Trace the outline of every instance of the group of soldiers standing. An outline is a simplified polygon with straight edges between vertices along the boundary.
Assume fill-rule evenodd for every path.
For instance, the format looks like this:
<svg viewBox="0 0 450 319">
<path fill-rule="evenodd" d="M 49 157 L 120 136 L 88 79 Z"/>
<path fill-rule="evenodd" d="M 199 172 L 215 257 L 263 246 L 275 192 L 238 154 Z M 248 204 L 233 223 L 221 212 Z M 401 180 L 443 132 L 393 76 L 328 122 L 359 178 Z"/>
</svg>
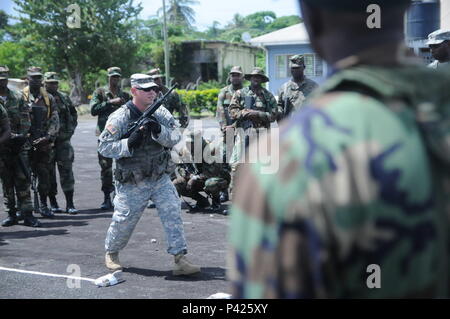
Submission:
<svg viewBox="0 0 450 319">
<path fill-rule="evenodd" d="M 58 78 L 55 72 L 42 73 L 42 69 L 38 67 L 30 67 L 27 72 L 28 85 L 20 92 L 11 90 L 7 87 L 8 83 L 9 70 L 7 66 L 0 66 L 0 110 L 4 117 L 0 131 L 5 138 L 0 141 L 0 176 L 2 183 L 6 210 L 8 217 L 2 222 L 2 226 L 13 226 L 23 219 L 25 225 L 33 227 L 40 227 L 41 223 L 33 216 L 33 211 L 40 214 L 46 218 L 53 218 L 55 212 L 61 212 L 56 199 L 57 190 L 56 173 L 56 167 L 58 167 L 61 185 L 66 199 L 66 212 L 70 214 L 78 214 L 73 202 L 74 188 L 74 178 L 72 168 L 74 153 L 70 140 L 77 125 L 77 111 L 68 97 L 58 90 Z M 33 205 L 31 198 L 31 187 L 35 193 Z M 50 199 L 50 208 L 47 204 Z"/>
</svg>

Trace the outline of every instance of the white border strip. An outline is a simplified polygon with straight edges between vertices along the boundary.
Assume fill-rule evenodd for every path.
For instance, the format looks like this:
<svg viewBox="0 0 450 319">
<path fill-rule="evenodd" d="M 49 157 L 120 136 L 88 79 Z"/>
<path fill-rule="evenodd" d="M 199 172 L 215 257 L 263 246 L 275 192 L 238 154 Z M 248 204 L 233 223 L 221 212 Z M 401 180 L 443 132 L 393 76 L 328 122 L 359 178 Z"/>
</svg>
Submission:
<svg viewBox="0 0 450 319">
<path fill-rule="evenodd" d="M 49 277 L 53 277 L 71 279 L 82 280 L 91 282 L 95 282 L 95 279 L 86 278 L 73 276 L 62 275 L 47 273 L 32 271 L 31 271 L 16 269 L 1 267 L 0 266 L 0 270 L 15 272 L 29 274 L 45 276 Z"/>
</svg>

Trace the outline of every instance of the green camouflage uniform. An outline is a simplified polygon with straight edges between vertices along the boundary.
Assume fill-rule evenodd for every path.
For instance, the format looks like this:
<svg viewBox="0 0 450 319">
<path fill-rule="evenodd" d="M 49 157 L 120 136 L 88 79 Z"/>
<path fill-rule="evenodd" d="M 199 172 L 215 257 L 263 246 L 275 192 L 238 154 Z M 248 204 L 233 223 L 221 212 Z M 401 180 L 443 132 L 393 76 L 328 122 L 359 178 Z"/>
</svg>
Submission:
<svg viewBox="0 0 450 319">
<path fill-rule="evenodd" d="M 315 89 L 319 86 L 317 83 L 310 79 L 305 77 L 303 81 L 300 84 L 296 83 L 293 79 L 283 84 L 278 93 L 278 103 L 279 121 L 287 115 L 285 114 L 290 114 L 294 111 L 298 110 L 303 104 L 306 99 L 311 93 Z"/>
<path fill-rule="evenodd" d="M 78 124 L 77 119 L 78 118 L 77 111 L 69 97 L 65 94 L 61 92 L 57 92 L 54 96 L 56 108 L 57 108 L 60 121 L 60 128 L 52 153 L 52 167 L 50 180 L 51 184 L 50 196 L 56 196 L 57 192 L 56 169 L 57 164 L 60 177 L 61 189 L 66 193 L 74 190 L 74 183 L 75 183 L 72 166 L 74 159 L 74 150 L 71 144 L 70 140 Z"/>
<path fill-rule="evenodd" d="M 39 146 L 36 148 L 30 148 L 30 164 L 32 169 L 38 178 L 38 190 L 40 195 L 44 198 L 49 195 L 50 187 L 50 173 L 52 168 L 51 161 L 51 156 L 52 148 L 56 140 L 59 130 L 59 119 L 58 112 L 55 105 L 55 101 L 52 95 L 48 94 L 42 86 L 40 89 L 40 93 L 35 98 L 30 91 L 29 87 L 27 87 L 22 91 L 22 95 L 25 102 L 28 105 L 31 113 L 31 105 L 34 104 L 45 108 L 46 116 L 43 122 L 43 133 L 49 137 L 49 144 Z M 32 125 L 31 130 L 33 130 L 33 114 L 30 115 Z M 46 101 L 45 96 L 48 96 L 48 105 Z"/>
<path fill-rule="evenodd" d="M 240 172 L 232 215 L 229 238 L 231 242 L 228 262 L 233 298 L 336 298 L 447 297 L 448 273 L 448 204 L 441 200 L 449 200 L 448 186 L 450 167 L 450 72 L 433 71 L 417 66 L 379 67 L 362 65 L 348 68 L 333 75 L 309 102 L 283 124 L 280 130 L 279 170 L 275 175 L 260 174 L 261 164 L 246 164 Z M 366 268 L 373 264 L 379 265 L 381 272 L 381 289 L 368 289 L 367 282 L 370 273 Z"/>
<path fill-rule="evenodd" d="M 3 105 L 3 101 L 1 99 L 0 101 L 0 120 L 3 120 L 8 118 L 7 112 Z"/>
<path fill-rule="evenodd" d="M 230 111 L 229 107 L 233 96 L 236 91 L 233 87 L 233 85 L 228 85 L 220 90 L 218 97 L 217 105 L 216 118 L 218 120 L 221 130 L 223 131 L 225 126 L 231 125 L 236 121 L 231 118 Z"/>
<path fill-rule="evenodd" d="M 184 128 L 188 126 L 189 120 L 189 112 L 187 106 L 182 102 L 180 97 L 178 93 L 176 91 L 172 91 L 172 92 L 168 97 L 164 104 L 164 105 L 169 111 L 172 115 L 176 110 L 179 114 L 179 119 L 180 125 Z M 169 90 L 166 86 L 162 86 L 161 89 L 162 94 L 166 94 Z"/>
<path fill-rule="evenodd" d="M 118 97 L 122 98 L 124 104 L 130 100 L 131 100 L 131 96 L 126 92 L 119 90 L 118 94 L 114 95 L 107 87 L 103 88 L 100 88 L 95 91 L 90 102 L 91 112 L 92 116 L 98 116 L 97 125 L 97 137 L 104 130 L 106 122 L 110 114 L 112 113 L 121 107 L 120 105 L 114 105 L 108 102 L 109 99 L 113 99 Z M 112 158 L 107 158 L 98 153 L 98 157 L 101 170 L 102 192 L 110 193 L 114 190 L 112 174 Z"/>
<path fill-rule="evenodd" d="M 250 87 L 246 87 L 235 92 L 230 104 L 230 110 L 231 118 L 236 121 L 237 128 L 242 127 L 243 120 L 242 119 L 242 110 L 245 109 L 245 98 L 248 96 L 253 98 L 255 100 L 253 109 L 259 111 L 259 121 L 253 123 L 253 127 L 257 129 L 260 128 L 269 128 L 271 122 L 275 121 L 278 113 L 277 110 L 277 103 L 275 97 L 269 91 L 264 88 L 261 88 L 261 96 L 257 95 Z M 246 137 L 238 133 L 236 136 L 235 143 L 230 161 L 231 173 L 230 192 L 233 192 L 235 175 L 245 148 L 245 143 Z"/>
<path fill-rule="evenodd" d="M 3 190 L 4 202 L 7 214 L 15 214 L 17 209 L 23 212 L 32 212 L 33 208 L 31 200 L 30 183 L 20 166 L 17 158 L 20 155 L 27 168 L 29 164 L 28 156 L 28 152 L 22 147 L 18 154 L 12 147 L 10 142 L 0 146 L 0 174 Z M 27 106 L 24 102 L 19 92 L 7 89 L 6 102 L 4 106 L 7 112 L 10 123 L 11 133 L 27 135 L 31 126 L 29 110 Z M 17 199 L 17 208 L 16 205 L 16 197 Z"/>
</svg>

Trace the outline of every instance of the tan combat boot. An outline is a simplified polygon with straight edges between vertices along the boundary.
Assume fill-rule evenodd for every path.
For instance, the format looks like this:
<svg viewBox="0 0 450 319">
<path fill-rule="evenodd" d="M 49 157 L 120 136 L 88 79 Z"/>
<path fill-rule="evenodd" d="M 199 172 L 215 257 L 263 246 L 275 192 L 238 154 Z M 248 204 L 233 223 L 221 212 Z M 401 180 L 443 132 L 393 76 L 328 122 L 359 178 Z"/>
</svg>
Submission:
<svg viewBox="0 0 450 319">
<path fill-rule="evenodd" d="M 191 263 L 186 257 L 184 254 L 179 254 L 173 257 L 175 257 L 175 266 L 173 270 L 173 275 L 177 276 L 182 275 L 189 275 L 197 273 L 201 272 L 200 271 L 200 267 Z"/>
<path fill-rule="evenodd" d="M 107 268 L 113 271 L 115 271 L 123 269 L 123 268 L 120 264 L 119 258 L 119 254 L 118 252 L 114 253 L 111 253 L 107 252 L 105 256 L 105 264 Z"/>
</svg>

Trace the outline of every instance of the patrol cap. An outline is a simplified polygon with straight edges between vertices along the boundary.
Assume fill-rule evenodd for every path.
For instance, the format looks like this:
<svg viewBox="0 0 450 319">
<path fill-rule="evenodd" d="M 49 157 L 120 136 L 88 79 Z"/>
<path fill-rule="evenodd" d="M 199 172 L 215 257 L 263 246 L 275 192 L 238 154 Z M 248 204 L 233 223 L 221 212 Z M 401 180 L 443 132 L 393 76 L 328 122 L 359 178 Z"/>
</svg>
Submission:
<svg viewBox="0 0 450 319">
<path fill-rule="evenodd" d="M 372 4 L 376 4 L 384 8 L 402 5 L 409 4 L 411 3 L 411 0 L 301 0 L 312 6 L 324 9 L 334 10 L 341 11 L 361 11 L 366 12 L 368 6 Z"/>
<path fill-rule="evenodd" d="M 304 56 L 302 55 L 295 55 L 290 58 L 290 67 L 293 68 L 303 67 L 305 63 L 304 60 Z"/>
<path fill-rule="evenodd" d="M 439 29 L 429 34 L 428 38 L 427 45 L 437 45 L 442 43 L 447 40 L 450 40 L 450 30 Z"/>
<path fill-rule="evenodd" d="M 0 65 L 0 80 L 8 79 L 9 75 L 9 68 L 5 65 Z"/>
<path fill-rule="evenodd" d="M 111 67 L 107 69 L 108 75 L 108 77 L 115 76 L 120 76 L 120 77 L 122 76 L 121 73 L 122 72 L 120 68 L 118 67 Z"/>
<path fill-rule="evenodd" d="M 140 88 L 144 88 L 142 89 L 153 87 L 159 87 L 155 82 L 154 84 L 152 77 L 148 75 L 144 74 L 133 74 L 130 79 L 131 85 L 131 87 Z"/>
<path fill-rule="evenodd" d="M 164 74 L 161 74 L 161 72 L 160 68 L 153 68 L 155 69 L 151 69 L 148 73 L 147 71 L 147 75 L 150 75 L 153 79 L 157 78 L 161 78 L 164 77 Z"/>
<path fill-rule="evenodd" d="M 42 72 L 42 68 L 34 66 L 30 67 L 29 67 L 27 71 L 27 75 L 30 76 L 43 76 Z"/>
<path fill-rule="evenodd" d="M 259 76 L 260 76 L 264 79 L 263 82 L 264 83 L 269 81 L 269 79 L 265 74 L 263 69 L 258 67 L 255 67 L 251 73 L 247 74 L 245 74 L 245 78 L 246 80 L 250 80 L 252 76 L 256 75 Z"/>
<path fill-rule="evenodd" d="M 230 71 L 229 74 L 237 73 L 238 74 L 243 74 L 242 68 L 239 66 L 233 66 Z"/>
<path fill-rule="evenodd" d="M 46 72 L 44 75 L 44 81 L 48 83 L 53 82 L 59 83 L 59 78 L 56 72 Z"/>
</svg>

